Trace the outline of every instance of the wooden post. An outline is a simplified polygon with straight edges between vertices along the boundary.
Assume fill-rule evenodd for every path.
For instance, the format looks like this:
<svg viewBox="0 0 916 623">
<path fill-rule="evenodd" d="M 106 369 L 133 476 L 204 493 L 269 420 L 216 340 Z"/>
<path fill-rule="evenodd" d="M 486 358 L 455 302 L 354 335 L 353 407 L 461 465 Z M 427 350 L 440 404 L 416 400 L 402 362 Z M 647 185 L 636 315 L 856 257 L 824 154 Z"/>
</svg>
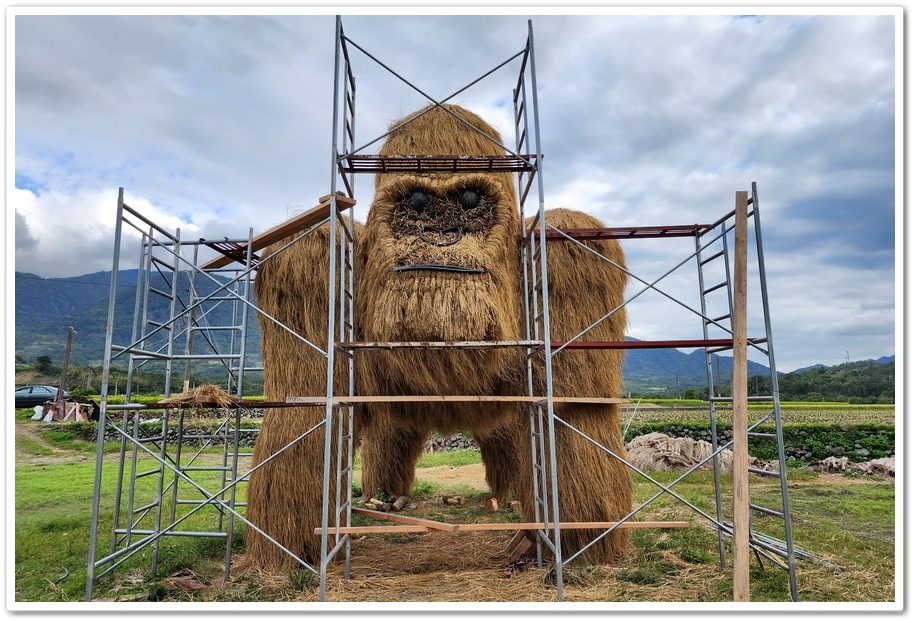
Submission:
<svg viewBox="0 0 916 623">
<path fill-rule="evenodd" d="M 748 467 L 748 441 L 747 432 L 748 422 L 747 399 L 747 274 L 748 192 L 739 190 L 736 194 L 735 206 L 734 315 L 732 323 L 734 345 L 732 381 L 733 427 L 733 520 L 734 540 L 733 601 L 745 602 L 750 600 L 749 587 L 750 521 Z"/>
<path fill-rule="evenodd" d="M 73 337 L 75 331 L 73 327 L 69 327 L 67 342 L 61 369 L 61 375 L 57 393 L 53 401 L 58 402 L 63 400 L 63 394 L 65 390 L 68 369 Z"/>
</svg>

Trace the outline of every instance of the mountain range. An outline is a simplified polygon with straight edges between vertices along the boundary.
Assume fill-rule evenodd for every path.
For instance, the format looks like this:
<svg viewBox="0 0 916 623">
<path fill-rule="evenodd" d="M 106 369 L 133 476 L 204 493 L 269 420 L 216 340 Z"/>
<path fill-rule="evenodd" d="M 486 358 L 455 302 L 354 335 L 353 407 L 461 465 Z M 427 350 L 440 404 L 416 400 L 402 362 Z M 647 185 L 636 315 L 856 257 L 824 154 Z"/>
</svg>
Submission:
<svg viewBox="0 0 916 623">
<path fill-rule="evenodd" d="M 28 362 L 39 356 L 49 356 L 56 365 L 62 363 L 70 328 L 75 331 L 71 346 L 70 361 L 99 365 L 104 358 L 107 320 L 111 293 L 111 271 L 73 277 L 48 279 L 29 273 L 15 272 L 15 354 Z M 707 370 L 704 350 L 699 348 L 688 353 L 674 348 L 634 348 L 626 351 L 623 374 L 629 392 L 666 391 L 690 388 L 702 388 L 707 386 Z M 116 318 L 132 318 L 138 274 L 136 269 L 118 272 L 116 299 Z M 730 382 L 732 357 L 713 355 L 713 370 L 718 382 Z M 249 352 L 259 352 L 260 335 L 256 324 L 252 319 L 249 331 Z M 114 344 L 128 344 L 130 339 L 130 328 L 115 324 Z M 769 367 L 748 361 L 748 376 L 769 375 Z M 229 319 L 220 316 L 228 306 L 220 306 L 208 320 L 212 325 L 231 324 Z M 880 363 L 894 360 L 891 356 L 875 360 Z M 186 291 L 188 284 L 179 284 L 179 292 Z M 210 282 L 210 291 L 218 287 Z M 209 294 L 204 283 L 204 295 Z"/>
</svg>

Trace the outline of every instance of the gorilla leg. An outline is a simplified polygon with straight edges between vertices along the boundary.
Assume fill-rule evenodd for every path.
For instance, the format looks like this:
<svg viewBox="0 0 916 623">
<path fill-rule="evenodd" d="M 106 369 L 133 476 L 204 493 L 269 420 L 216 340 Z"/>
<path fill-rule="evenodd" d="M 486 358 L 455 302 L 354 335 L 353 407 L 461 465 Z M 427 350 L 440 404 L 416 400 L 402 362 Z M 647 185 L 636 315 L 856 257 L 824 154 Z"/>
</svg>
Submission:
<svg viewBox="0 0 916 623">
<path fill-rule="evenodd" d="M 415 465 L 422 453 L 429 431 L 424 431 L 399 425 L 393 418 L 376 415 L 367 419 L 361 426 L 362 438 L 360 449 L 362 464 L 362 488 L 364 497 L 376 496 L 381 492 L 395 497 L 410 495 L 415 477 Z"/>
</svg>

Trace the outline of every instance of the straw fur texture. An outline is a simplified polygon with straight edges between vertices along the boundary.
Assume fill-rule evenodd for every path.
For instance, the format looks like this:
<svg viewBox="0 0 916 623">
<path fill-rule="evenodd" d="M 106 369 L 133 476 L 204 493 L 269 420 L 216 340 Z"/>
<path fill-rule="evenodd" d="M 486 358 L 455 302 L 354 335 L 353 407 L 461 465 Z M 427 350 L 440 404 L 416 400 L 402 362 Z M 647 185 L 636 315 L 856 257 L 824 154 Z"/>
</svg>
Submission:
<svg viewBox="0 0 916 623">
<path fill-rule="evenodd" d="M 512 173 L 439 173 L 435 174 L 381 174 L 376 177 L 374 198 L 364 226 L 357 227 L 355 269 L 356 341 L 483 341 L 523 339 L 525 318 L 522 289 L 521 224 Z M 431 432 L 469 431 L 480 444 L 488 484 L 496 497 L 520 499 L 529 522 L 533 517 L 528 409 L 514 403 L 466 402 L 458 403 L 372 403 L 354 413 L 361 445 L 363 496 L 411 494 L 415 465 Z M 527 395 L 524 351 L 519 348 L 459 349 L 358 350 L 354 362 L 356 391 L 360 395 Z M 572 243 L 556 242 L 547 247 L 551 324 L 554 339 L 622 340 L 627 317 L 622 309 L 579 338 L 576 334 L 621 304 L 626 280 L 623 254 L 617 241 L 589 242 L 589 246 L 617 264 L 610 264 Z M 290 458 L 275 459 L 250 481 L 248 518 L 264 530 L 314 561 L 321 552 L 312 528 L 320 525 L 322 450 L 318 441 L 298 441 Z M 328 297 L 327 274 L 329 237 L 325 229 L 311 241 L 300 241 L 259 268 L 257 291 L 261 309 L 315 343 L 325 345 Z M 622 518 L 631 507 L 631 478 L 624 465 L 564 426 L 557 427 L 557 468 L 562 521 L 604 521 Z M 383 155 L 503 155 L 498 132 L 477 115 L 456 105 L 426 108 L 396 123 L 379 153 Z M 265 319 L 261 322 L 265 371 L 265 395 L 270 400 L 297 395 L 325 395 L 324 360 L 284 329 Z M 618 396 L 622 385 L 620 351 L 565 351 L 554 357 L 553 382 L 556 396 Z M 322 419 L 323 411 L 316 408 L 269 409 L 255 452 L 255 465 Z M 618 456 L 624 456 L 617 405 L 576 405 L 556 409 L 561 417 Z M 259 568 L 283 568 L 290 560 L 254 530 L 247 529 L 247 562 Z M 617 529 L 584 554 L 587 560 L 615 562 L 629 552 L 629 535 Z M 558 227 L 601 227 L 601 223 L 581 212 L 557 208 L 546 213 L 547 221 Z M 564 552 L 579 548 L 598 535 L 578 530 L 563 535 Z M 546 377 L 543 362 L 534 368 L 534 394 L 545 392 Z"/>
</svg>

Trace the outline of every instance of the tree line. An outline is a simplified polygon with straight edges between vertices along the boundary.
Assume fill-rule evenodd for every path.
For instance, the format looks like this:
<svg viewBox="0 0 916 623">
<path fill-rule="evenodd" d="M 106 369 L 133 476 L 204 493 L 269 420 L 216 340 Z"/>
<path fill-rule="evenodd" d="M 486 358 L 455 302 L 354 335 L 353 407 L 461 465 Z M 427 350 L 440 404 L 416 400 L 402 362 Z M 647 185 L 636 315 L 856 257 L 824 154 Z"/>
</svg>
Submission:
<svg viewBox="0 0 916 623">
<path fill-rule="evenodd" d="M 786 401 L 825 402 L 844 402 L 850 404 L 895 404 L 895 362 L 879 363 L 871 359 L 832 366 L 819 366 L 796 372 L 777 374 L 780 399 Z M 773 394 L 772 381 L 770 374 L 748 376 L 748 395 L 762 396 Z M 708 389 L 704 387 L 680 388 L 677 392 L 657 393 L 647 397 L 663 397 L 693 399 L 707 399 Z M 731 377 L 722 378 L 720 395 L 731 394 Z"/>
<path fill-rule="evenodd" d="M 822 366 L 796 372 L 777 374 L 781 400 L 818 402 L 823 401 L 857 404 L 895 404 L 895 362 L 880 363 L 870 359 L 828 367 Z M 68 367 L 67 388 L 70 392 L 76 387 L 85 388 L 88 393 L 96 394 L 101 391 L 102 364 L 73 363 Z M 16 356 L 17 372 L 21 367 L 34 369 L 42 378 L 35 381 L 56 385 L 59 381 L 60 367 L 54 365 L 50 357 L 42 354 L 29 363 L 21 357 Z M 164 385 L 164 373 L 152 370 L 136 372 L 131 380 L 134 393 L 160 393 Z M 748 378 L 748 395 L 772 395 L 771 375 L 754 375 Z M 123 393 L 127 382 L 127 372 L 112 366 L 109 381 L 109 393 Z M 226 379 L 225 370 L 213 370 L 212 377 L 195 375 L 191 380 L 191 386 L 209 383 L 224 384 Z M 653 394 L 654 397 L 706 398 L 707 388 L 684 388 L 676 395 Z M 247 378 L 243 386 L 243 395 L 262 395 L 261 377 Z M 181 392 L 183 382 L 179 373 L 172 377 L 172 393 Z M 730 379 L 724 380 L 726 385 L 730 391 Z"/>
<path fill-rule="evenodd" d="M 852 404 L 895 404 L 895 362 L 879 363 L 872 360 L 847 363 L 829 367 L 818 367 L 796 372 L 778 374 L 779 393 L 782 400 L 846 402 Z M 772 392 L 770 376 L 749 378 L 749 388 L 757 383 L 768 392 Z"/>
</svg>

